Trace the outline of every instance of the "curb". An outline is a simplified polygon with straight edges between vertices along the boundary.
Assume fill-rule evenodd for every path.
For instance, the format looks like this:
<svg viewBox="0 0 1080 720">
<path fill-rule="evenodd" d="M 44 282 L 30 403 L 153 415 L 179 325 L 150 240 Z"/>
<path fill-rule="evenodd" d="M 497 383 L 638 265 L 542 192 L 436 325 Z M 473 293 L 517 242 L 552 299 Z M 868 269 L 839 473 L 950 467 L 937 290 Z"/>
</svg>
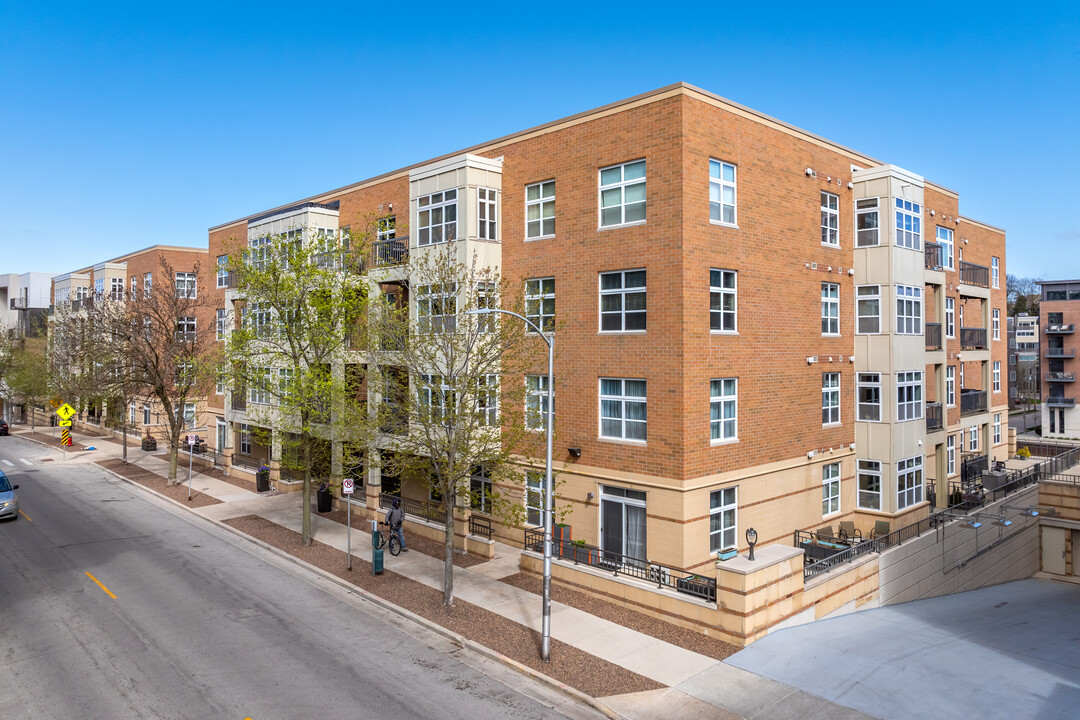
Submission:
<svg viewBox="0 0 1080 720">
<path fill-rule="evenodd" d="M 474 641 L 468 639 L 436 623 L 388 601 L 381 597 L 302 560 L 282 550 L 249 535 L 223 522 L 196 513 L 187 505 L 160 494 L 95 462 L 96 467 L 124 482 L 188 512 L 194 516 L 296 565 L 384 609 L 394 613 L 449 640 L 463 649 L 467 649 L 553 688 L 575 701 L 593 708 L 612 720 L 625 720 L 624 716 L 617 713 L 595 698 Z"/>
</svg>

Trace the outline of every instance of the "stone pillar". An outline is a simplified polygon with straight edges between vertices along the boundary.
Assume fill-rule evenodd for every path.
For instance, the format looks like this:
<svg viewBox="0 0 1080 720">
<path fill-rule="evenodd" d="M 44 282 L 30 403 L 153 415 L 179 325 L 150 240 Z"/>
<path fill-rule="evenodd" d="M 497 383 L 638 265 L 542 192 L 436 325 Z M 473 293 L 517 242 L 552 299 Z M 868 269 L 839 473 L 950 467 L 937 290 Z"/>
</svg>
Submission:
<svg viewBox="0 0 1080 720">
<path fill-rule="evenodd" d="M 280 431 L 276 430 L 272 430 L 270 436 L 270 449 L 268 463 L 270 471 L 270 481 L 281 480 L 281 462 L 282 444 Z"/>
<path fill-rule="evenodd" d="M 778 544 L 755 548 L 755 561 L 750 561 L 746 553 L 730 560 L 716 562 L 717 584 L 717 598 L 722 632 L 734 637 L 735 641 L 745 646 L 766 634 L 768 628 L 799 613 L 802 609 L 803 574 L 804 554 L 802 549 Z"/>
</svg>

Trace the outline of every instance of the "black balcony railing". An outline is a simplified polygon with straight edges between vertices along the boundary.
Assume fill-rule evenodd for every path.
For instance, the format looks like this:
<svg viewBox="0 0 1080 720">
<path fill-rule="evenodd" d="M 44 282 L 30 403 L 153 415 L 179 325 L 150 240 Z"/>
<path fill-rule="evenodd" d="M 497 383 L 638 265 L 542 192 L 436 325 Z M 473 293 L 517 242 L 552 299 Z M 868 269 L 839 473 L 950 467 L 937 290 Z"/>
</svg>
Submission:
<svg viewBox="0 0 1080 720">
<path fill-rule="evenodd" d="M 376 242 L 373 247 L 373 260 L 376 267 L 401 264 L 407 260 L 409 255 L 409 240 L 408 236 L 402 236 Z"/>
<path fill-rule="evenodd" d="M 230 409 L 236 411 L 246 411 L 246 392 L 234 392 L 230 393 L 229 404 Z"/>
<path fill-rule="evenodd" d="M 983 328 L 960 327 L 960 333 L 961 347 L 964 349 L 987 349 L 987 330 Z"/>
<path fill-rule="evenodd" d="M 962 416 L 982 413 L 987 411 L 987 392 L 980 390 L 962 390 L 960 399 L 961 411 Z"/>
<path fill-rule="evenodd" d="M 471 515 L 469 519 L 469 534 L 480 537 L 491 539 L 492 535 L 492 527 L 490 518 Z"/>
<path fill-rule="evenodd" d="M 925 323 L 925 346 L 927 350 L 938 350 L 942 349 L 942 323 Z"/>
<path fill-rule="evenodd" d="M 1046 334 L 1072 334 L 1075 330 L 1074 324 L 1047 324 L 1044 329 Z"/>
<path fill-rule="evenodd" d="M 928 432 L 942 429 L 944 420 L 942 403 L 936 402 L 930 402 L 926 404 L 926 428 Z"/>
<path fill-rule="evenodd" d="M 1046 350 L 1046 357 L 1051 358 L 1073 358 L 1075 355 L 1075 349 L 1071 348 L 1066 348 L 1048 347 Z"/>
<path fill-rule="evenodd" d="M 657 584 L 658 588 L 666 588 L 697 597 L 708 602 L 716 602 L 716 579 L 702 576 L 675 568 L 605 550 L 579 542 L 552 539 L 552 555 L 577 564 L 587 564 L 611 572 L 616 576 L 622 575 Z M 534 552 L 543 552 L 544 531 L 540 530 L 525 530 L 525 549 Z"/>
<path fill-rule="evenodd" d="M 1046 400 L 1046 404 L 1051 407 L 1055 407 L 1070 408 L 1075 407 L 1076 402 L 1075 398 L 1070 398 L 1062 396 L 1055 396 L 1051 395 Z"/>
<path fill-rule="evenodd" d="M 1075 382 L 1075 372 L 1048 372 L 1045 377 L 1048 382 Z"/>
<path fill-rule="evenodd" d="M 927 241 L 924 246 L 925 262 L 925 268 L 932 270 L 940 270 L 944 268 L 945 262 L 944 247 L 938 243 Z"/>
<path fill-rule="evenodd" d="M 433 501 L 420 501 L 386 493 L 381 493 L 380 498 L 380 508 L 389 509 L 395 499 L 400 500 L 402 508 L 406 514 L 416 516 L 430 522 L 444 522 L 446 518 L 446 509 L 442 503 Z"/>
<path fill-rule="evenodd" d="M 959 265 L 960 273 L 960 283 L 985 288 L 989 288 L 989 281 L 990 271 L 988 267 L 964 261 L 960 261 Z"/>
</svg>

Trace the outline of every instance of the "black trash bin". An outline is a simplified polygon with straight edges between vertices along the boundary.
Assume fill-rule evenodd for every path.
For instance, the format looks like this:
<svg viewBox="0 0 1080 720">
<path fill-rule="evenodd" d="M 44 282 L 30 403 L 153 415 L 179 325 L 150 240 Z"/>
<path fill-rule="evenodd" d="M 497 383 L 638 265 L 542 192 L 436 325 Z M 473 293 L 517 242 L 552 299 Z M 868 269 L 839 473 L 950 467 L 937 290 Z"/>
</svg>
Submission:
<svg viewBox="0 0 1080 720">
<path fill-rule="evenodd" d="M 317 490 L 317 512 L 322 513 L 329 513 L 332 509 L 332 505 L 333 495 L 331 490 Z"/>
<path fill-rule="evenodd" d="M 266 492 L 270 490 L 269 475 L 270 475 L 269 470 L 259 470 L 256 474 L 256 478 L 257 492 Z"/>
</svg>

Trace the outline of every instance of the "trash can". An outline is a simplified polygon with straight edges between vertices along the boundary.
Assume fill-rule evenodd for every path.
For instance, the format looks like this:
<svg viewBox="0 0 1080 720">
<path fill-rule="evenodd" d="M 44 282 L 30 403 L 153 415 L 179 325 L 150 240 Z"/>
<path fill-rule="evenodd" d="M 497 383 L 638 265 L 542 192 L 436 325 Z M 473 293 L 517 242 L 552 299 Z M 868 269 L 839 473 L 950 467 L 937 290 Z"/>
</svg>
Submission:
<svg viewBox="0 0 1080 720">
<path fill-rule="evenodd" d="M 256 474 L 256 480 L 257 492 L 266 492 L 270 490 L 269 477 L 269 470 L 259 470 Z"/>
<path fill-rule="evenodd" d="M 329 513 L 332 509 L 333 495 L 331 491 L 327 490 L 319 490 L 317 493 L 317 512 L 322 513 Z"/>
</svg>

